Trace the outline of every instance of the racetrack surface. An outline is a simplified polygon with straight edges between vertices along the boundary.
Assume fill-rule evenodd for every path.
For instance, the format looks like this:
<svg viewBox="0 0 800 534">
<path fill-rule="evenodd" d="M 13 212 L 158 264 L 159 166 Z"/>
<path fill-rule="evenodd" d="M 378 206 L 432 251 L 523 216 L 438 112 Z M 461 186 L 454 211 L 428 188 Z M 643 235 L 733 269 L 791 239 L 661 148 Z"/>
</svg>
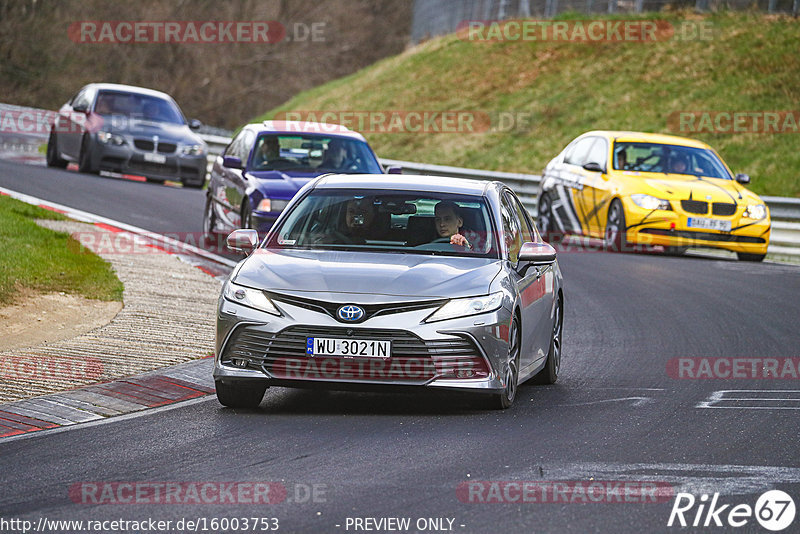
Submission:
<svg viewBox="0 0 800 534">
<path fill-rule="evenodd" d="M 800 267 L 690 257 L 574 252 L 559 256 L 565 280 L 566 314 L 562 377 L 555 386 L 523 385 L 514 406 L 505 412 L 484 411 L 470 397 L 437 395 L 425 392 L 410 395 L 303 391 L 270 389 L 259 410 L 223 409 L 214 398 L 165 410 L 0 444 L 0 516 L 32 519 L 147 519 L 278 517 L 282 532 L 346 532 L 346 517 L 453 518 L 455 532 L 666 532 L 674 497 L 659 503 L 480 503 L 459 501 L 458 485 L 472 481 L 619 481 L 663 483 L 677 491 L 720 493 L 720 504 L 754 504 L 758 495 L 770 488 L 783 489 L 800 505 L 800 455 L 798 379 L 678 379 L 668 376 L 667 361 L 680 357 L 799 357 Z M 200 231 L 203 201 L 201 192 L 0 162 L 0 186 L 157 231 Z M 324 485 L 325 493 L 314 502 L 282 502 L 278 504 L 87 504 L 70 499 L 69 487 L 82 482 L 203 482 L 208 481 L 281 482 L 295 501 L 295 485 Z M 711 403 L 725 408 L 697 407 L 721 390 L 753 390 L 737 395 L 791 400 Z M 759 530 L 753 517 L 744 531 Z"/>
</svg>

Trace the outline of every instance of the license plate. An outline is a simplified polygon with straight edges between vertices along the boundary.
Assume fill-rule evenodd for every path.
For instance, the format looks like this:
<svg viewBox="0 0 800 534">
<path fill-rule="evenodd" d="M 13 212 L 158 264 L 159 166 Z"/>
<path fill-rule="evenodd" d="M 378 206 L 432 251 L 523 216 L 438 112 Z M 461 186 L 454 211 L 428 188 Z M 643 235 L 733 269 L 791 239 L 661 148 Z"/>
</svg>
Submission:
<svg viewBox="0 0 800 534">
<path fill-rule="evenodd" d="M 166 156 L 164 155 L 153 153 L 145 153 L 143 157 L 145 161 L 162 164 L 166 162 Z"/>
<path fill-rule="evenodd" d="M 687 227 L 716 230 L 730 232 L 731 230 L 731 221 L 718 219 L 692 217 L 688 218 Z"/>
<path fill-rule="evenodd" d="M 310 336 L 307 340 L 307 355 L 312 356 L 358 357 L 373 358 L 389 358 L 391 353 L 391 341 L 367 340 L 357 339 L 314 338 Z"/>
</svg>

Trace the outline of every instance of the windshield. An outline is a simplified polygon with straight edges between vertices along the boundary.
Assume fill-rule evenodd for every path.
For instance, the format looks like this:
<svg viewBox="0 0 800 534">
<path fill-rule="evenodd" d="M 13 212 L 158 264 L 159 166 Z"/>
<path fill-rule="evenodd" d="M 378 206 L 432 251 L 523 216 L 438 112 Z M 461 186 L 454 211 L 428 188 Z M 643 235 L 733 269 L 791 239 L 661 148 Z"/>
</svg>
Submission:
<svg viewBox="0 0 800 534">
<path fill-rule="evenodd" d="M 111 91 L 99 91 L 94 112 L 103 115 L 119 115 L 154 122 L 163 122 L 175 124 L 185 124 L 184 116 L 174 103 L 168 100 L 148 95 Z"/>
<path fill-rule="evenodd" d="M 257 140 L 251 161 L 250 170 L 257 171 L 268 171 L 273 170 L 317 173 L 324 172 L 370 174 L 378 174 L 383 172 L 373 153 L 365 142 L 353 139 L 310 135 L 271 135 L 261 135 Z"/>
<path fill-rule="evenodd" d="M 701 176 L 715 178 L 732 179 L 731 175 L 719 158 L 712 150 L 675 145 L 635 142 L 616 142 L 614 146 L 614 169 L 647 172 L 653 172 Z"/>
<path fill-rule="evenodd" d="M 270 237 L 266 248 L 344 249 L 427 254 L 457 255 L 498 258 L 497 242 L 487 205 L 483 197 L 423 192 L 397 192 L 393 191 L 324 189 L 313 191 L 299 202 Z"/>
</svg>

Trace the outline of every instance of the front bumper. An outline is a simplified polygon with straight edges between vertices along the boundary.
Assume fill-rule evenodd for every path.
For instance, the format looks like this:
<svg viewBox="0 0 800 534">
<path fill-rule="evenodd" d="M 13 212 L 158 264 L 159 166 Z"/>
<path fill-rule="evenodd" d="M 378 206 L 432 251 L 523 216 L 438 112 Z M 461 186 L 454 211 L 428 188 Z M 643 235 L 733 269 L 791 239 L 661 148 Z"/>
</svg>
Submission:
<svg viewBox="0 0 800 534">
<path fill-rule="evenodd" d="M 650 210 L 639 207 L 628 198 L 623 200 L 626 217 L 628 243 L 640 246 L 691 247 L 710 247 L 751 254 L 765 254 L 768 248 L 771 226 L 770 218 L 755 220 L 743 218 L 744 205 L 738 206 L 736 212 L 730 216 L 718 216 L 707 214 L 688 213 L 682 210 L 679 202 L 671 201 L 673 210 Z M 688 225 L 688 219 L 697 217 L 719 219 L 731 222 L 731 232 L 708 229 L 693 228 Z"/>
<path fill-rule="evenodd" d="M 390 389 L 420 387 L 462 391 L 494 393 L 504 390 L 503 378 L 508 354 L 508 329 L 512 314 L 504 307 L 490 313 L 426 324 L 422 322 L 437 306 L 405 312 L 376 316 L 354 325 L 343 323 L 322 312 L 279 301 L 274 301 L 284 316 L 278 317 L 221 299 L 217 319 L 217 336 L 214 379 L 226 383 L 260 382 L 269 385 L 292 387 L 319 387 L 331 389 Z M 310 356 L 305 353 L 305 338 L 315 336 L 361 339 L 387 339 L 393 341 L 390 358 L 347 358 Z"/>
<path fill-rule="evenodd" d="M 157 154 L 165 157 L 165 163 L 160 163 L 145 161 L 145 152 L 127 144 L 119 146 L 96 141 L 92 153 L 92 166 L 97 169 L 128 174 L 140 175 L 159 180 L 174 180 L 193 185 L 201 185 L 205 180 L 207 161 L 205 155 L 187 155 L 175 153 L 169 154 Z"/>
</svg>

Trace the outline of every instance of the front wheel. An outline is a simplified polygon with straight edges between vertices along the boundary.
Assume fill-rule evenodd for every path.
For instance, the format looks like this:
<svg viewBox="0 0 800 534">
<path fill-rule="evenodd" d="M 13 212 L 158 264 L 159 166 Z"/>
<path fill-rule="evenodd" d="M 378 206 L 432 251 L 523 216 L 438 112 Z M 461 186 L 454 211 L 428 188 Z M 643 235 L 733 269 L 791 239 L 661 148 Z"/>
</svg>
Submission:
<svg viewBox="0 0 800 534">
<path fill-rule="evenodd" d="M 215 245 L 217 241 L 217 236 L 215 233 L 216 219 L 213 202 L 210 196 L 207 196 L 204 212 L 203 221 L 203 236 L 204 242 L 208 245 Z"/>
<path fill-rule="evenodd" d="M 624 209 L 620 201 L 616 199 L 610 205 L 607 219 L 604 242 L 607 249 L 614 252 L 622 252 L 628 249 L 627 232 Z"/>
<path fill-rule="evenodd" d="M 246 198 L 243 203 L 241 211 L 241 228 L 246 229 L 255 229 L 253 225 L 252 215 L 252 211 L 249 199 Z"/>
<path fill-rule="evenodd" d="M 46 154 L 46 162 L 48 167 L 63 168 L 67 168 L 68 162 L 60 157 L 57 148 L 57 140 L 55 132 L 51 132 L 48 139 Z"/>
<path fill-rule="evenodd" d="M 737 252 L 737 256 L 738 260 L 743 261 L 756 262 L 760 262 L 764 260 L 766 254 L 757 254 L 745 253 Z"/>
<path fill-rule="evenodd" d="M 550 346 L 545 365 L 543 369 L 534 377 L 533 382 L 537 384 L 552 384 L 556 382 L 558 378 L 561 364 L 563 325 L 563 307 L 560 297 L 556 302 L 556 307 L 554 313 L 554 323 Z"/>
<path fill-rule="evenodd" d="M 88 135 L 85 135 L 82 140 L 80 153 L 79 156 L 78 171 L 82 173 L 96 174 L 97 170 L 92 165 L 92 158 L 90 142 Z"/>
<path fill-rule="evenodd" d="M 549 195 L 544 193 L 539 200 L 538 204 L 536 221 L 537 227 L 542 237 L 545 241 L 550 242 L 554 239 L 555 235 L 554 223 L 554 219 L 552 211 L 552 201 Z"/>
<path fill-rule="evenodd" d="M 509 329 L 509 342 L 508 363 L 505 370 L 504 380 L 505 386 L 502 392 L 492 394 L 490 405 L 493 409 L 503 410 L 508 408 L 512 405 L 517 393 L 519 376 L 520 348 L 520 337 L 518 321 L 515 316 Z"/>
<path fill-rule="evenodd" d="M 216 380 L 215 384 L 218 401 L 223 405 L 232 408 L 257 408 L 263 399 L 265 393 L 268 385 L 249 384 L 225 383 Z"/>
</svg>

